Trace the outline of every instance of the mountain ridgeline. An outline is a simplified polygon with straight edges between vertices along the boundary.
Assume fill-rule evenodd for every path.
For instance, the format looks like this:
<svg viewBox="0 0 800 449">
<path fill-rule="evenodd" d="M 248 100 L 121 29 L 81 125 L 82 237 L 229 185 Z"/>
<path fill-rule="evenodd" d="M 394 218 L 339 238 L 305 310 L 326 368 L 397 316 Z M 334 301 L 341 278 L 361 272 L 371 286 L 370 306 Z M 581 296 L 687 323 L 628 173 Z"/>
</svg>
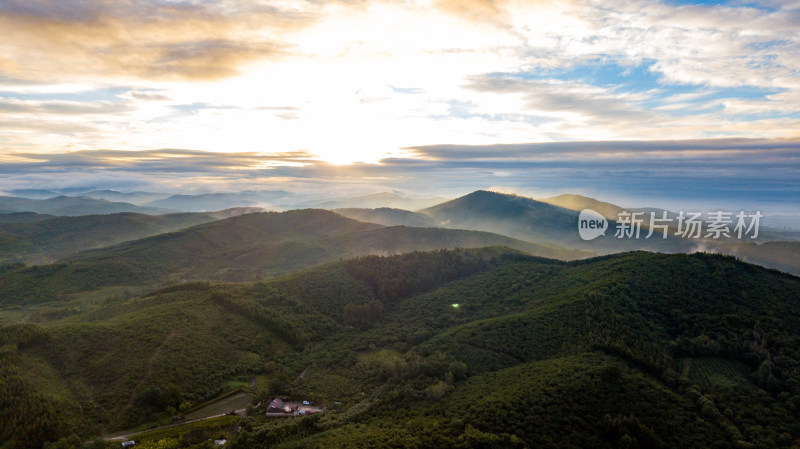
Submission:
<svg viewBox="0 0 800 449">
<path fill-rule="evenodd" d="M 74 216 L 100 214 L 108 214 L 126 212 L 131 212 L 156 215 L 174 212 L 176 211 L 162 208 L 139 206 L 129 203 L 111 201 L 82 196 L 78 197 L 62 196 L 43 199 L 31 199 L 18 197 L 0 196 L 0 213 L 27 212 L 63 216 Z"/>
<path fill-rule="evenodd" d="M 612 254 L 626 251 L 643 250 L 671 253 L 687 253 L 700 250 L 731 254 L 751 262 L 800 274 L 800 253 L 793 251 L 790 242 L 797 241 L 796 233 L 767 228 L 761 229 L 757 240 L 745 241 L 734 238 L 712 239 L 681 238 L 677 236 L 677 213 L 651 207 L 625 208 L 582 195 L 566 194 L 539 200 L 488 191 L 477 191 L 450 201 L 436 197 L 417 199 L 406 198 L 395 192 L 386 192 L 372 195 L 323 199 L 309 199 L 309 195 L 277 190 L 264 190 L 192 195 L 171 195 L 142 192 L 123 193 L 111 191 L 93 191 L 82 193 L 80 197 L 47 197 L 59 194 L 51 191 L 17 191 L 22 195 L 43 199 L 0 197 L 0 224 L 41 221 L 45 215 L 32 215 L 23 211 L 35 211 L 57 215 L 99 214 L 123 211 L 147 212 L 153 214 L 164 214 L 170 209 L 143 209 L 149 206 L 158 206 L 187 211 L 203 211 L 233 207 L 236 211 L 259 212 L 264 207 L 281 210 L 313 207 L 329 209 L 354 220 L 392 226 L 434 227 L 492 232 L 550 248 L 553 252 L 548 256 L 560 258 L 578 258 L 593 254 Z M 65 258 L 81 250 L 108 245 L 156 234 L 145 230 L 139 234 L 123 227 L 118 237 L 111 231 L 106 239 L 76 235 L 74 240 L 67 235 L 51 234 L 61 242 L 41 241 L 18 236 L 21 227 L 0 226 L 0 263 L 23 262 L 30 264 L 41 264 Z M 579 211 L 587 208 L 596 211 L 610 221 L 605 234 L 589 241 L 582 240 L 577 232 Z M 617 238 L 614 231 L 619 214 L 626 210 L 642 214 L 642 235 L 637 238 Z M 661 238 L 660 232 L 648 239 L 648 220 L 651 213 L 660 218 L 664 213 L 672 222 L 667 239 Z M 137 206 L 106 200 L 125 200 L 136 202 Z M 588 253 L 565 253 L 564 248 Z M 98 235 L 102 237 L 104 230 L 100 225 Z M 170 231 L 170 227 L 164 227 L 161 232 Z M 5 208 L 13 213 L 1 213 Z"/>
<path fill-rule="evenodd" d="M 437 222 L 425 214 L 399 209 L 381 207 L 383 208 L 367 209 L 351 208 L 337 209 L 334 211 L 346 217 L 361 221 L 375 223 L 387 226 L 435 227 Z"/>
<path fill-rule="evenodd" d="M 436 228 L 390 227 L 356 221 L 330 211 L 309 209 L 283 212 L 253 213 L 210 222 L 184 229 L 77 254 L 53 264 L 40 266 L 6 265 L 0 285 L 0 302 L 7 304 L 29 304 L 63 299 L 65 295 L 115 286 L 154 286 L 183 281 L 222 281 L 229 282 L 252 281 L 284 274 L 324 263 L 366 254 L 388 254 L 442 248 L 504 246 L 538 256 L 563 259 L 587 257 L 590 253 L 549 246 L 543 246 L 487 232 Z"/>
<path fill-rule="evenodd" d="M 18 213 L 7 215 L 4 223 L 0 217 L 0 263 L 12 263 L 23 262 L 30 265 L 38 265 L 50 263 L 88 249 L 98 248 L 169 232 L 208 222 L 218 220 L 213 214 L 186 214 L 150 215 L 131 213 L 119 213 L 102 215 L 64 216 L 57 217 L 45 215 Z"/>
<path fill-rule="evenodd" d="M 228 383 L 255 378 L 256 403 L 276 396 L 308 399 L 330 407 L 327 414 L 291 419 L 270 419 L 255 411 L 237 422 L 242 431 L 231 437 L 230 448 L 442 447 L 661 448 L 793 447 L 800 441 L 800 307 L 800 278 L 713 254 L 671 255 L 636 252 L 569 262 L 532 257 L 500 247 L 360 257 L 318 266 L 299 273 L 254 283 L 236 284 L 185 283 L 128 298 L 110 298 L 86 309 L 35 324 L 0 326 L 0 384 L 4 400 L 0 402 L 0 437 L 4 449 L 42 446 L 47 441 L 86 441 L 106 432 L 169 420 L 182 405 L 201 403 L 223 393 Z M 205 442 L 175 441 L 175 447 L 204 447 Z"/>
<path fill-rule="evenodd" d="M 603 254 L 607 254 L 635 250 L 646 250 L 670 253 L 679 252 L 688 252 L 696 245 L 685 239 L 676 238 L 662 239 L 620 239 L 615 237 L 613 232 L 607 232 L 595 240 L 585 241 L 580 238 L 578 231 L 578 211 L 519 196 L 486 191 L 477 191 L 459 198 L 419 211 L 436 219 L 439 225 L 450 228 L 474 229 L 495 232 L 524 240 L 558 245 Z M 616 225 L 614 221 L 609 221 L 609 229 L 613 229 Z"/>
</svg>

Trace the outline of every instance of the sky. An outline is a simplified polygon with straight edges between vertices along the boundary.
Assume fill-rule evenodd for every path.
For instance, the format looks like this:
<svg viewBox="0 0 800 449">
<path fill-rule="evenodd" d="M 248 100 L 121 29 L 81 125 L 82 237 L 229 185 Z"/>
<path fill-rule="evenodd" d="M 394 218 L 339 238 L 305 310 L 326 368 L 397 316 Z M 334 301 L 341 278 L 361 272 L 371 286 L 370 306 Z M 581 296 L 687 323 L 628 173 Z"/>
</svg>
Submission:
<svg viewBox="0 0 800 449">
<path fill-rule="evenodd" d="M 332 192 L 399 190 L 411 195 L 458 194 L 483 187 L 535 196 L 573 192 L 629 204 L 686 207 L 697 204 L 800 210 L 800 1 L 462 0 L 169 1 L 165 0 L 0 0 L 0 190 L 79 187 L 181 192 L 226 191 L 248 188 L 323 189 Z"/>
</svg>

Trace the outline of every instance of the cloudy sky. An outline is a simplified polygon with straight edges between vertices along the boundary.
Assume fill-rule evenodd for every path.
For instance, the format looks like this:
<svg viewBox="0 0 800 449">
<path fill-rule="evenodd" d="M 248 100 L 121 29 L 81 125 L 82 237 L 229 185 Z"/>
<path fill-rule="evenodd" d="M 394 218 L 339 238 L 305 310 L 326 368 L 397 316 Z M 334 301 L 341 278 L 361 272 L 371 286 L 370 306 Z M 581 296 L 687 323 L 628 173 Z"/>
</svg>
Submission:
<svg viewBox="0 0 800 449">
<path fill-rule="evenodd" d="M 800 187 L 800 1 L 467 0 L 278 0 L 274 1 L 62 0 L 0 0 L 0 190 L 71 187 L 190 191 L 264 187 L 312 188 L 322 182 L 332 190 L 396 188 L 414 194 L 457 194 L 476 188 L 508 189 L 531 195 L 570 192 L 592 194 L 623 202 L 690 199 L 756 205 L 760 202 L 797 204 Z"/>
</svg>

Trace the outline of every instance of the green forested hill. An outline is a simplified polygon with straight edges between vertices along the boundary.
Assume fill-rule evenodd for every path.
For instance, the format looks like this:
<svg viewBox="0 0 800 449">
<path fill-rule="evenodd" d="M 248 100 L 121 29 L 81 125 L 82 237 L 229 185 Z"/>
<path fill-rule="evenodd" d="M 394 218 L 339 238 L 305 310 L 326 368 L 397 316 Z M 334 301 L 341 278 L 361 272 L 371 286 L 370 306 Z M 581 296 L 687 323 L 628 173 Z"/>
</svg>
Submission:
<svg viewBox="0 0 800 449">
<path fill-rule="evenodd" d="M 540 243 L 547 242 L 566 247 L 606 254 L 635 250 L 644 250 L 670 253 L 679 252 L 689 252 L 695 248 L 695 243 L 687 239 L 676 238 L 620 239 L 614 236 L 614 224 L 610 222 L 609 227 L 610 231 L 594 240 L 585 241 L 580 238 L 578 231 L 578 221 L 579 211 L 520 196 L 480 190 L 450 201 L 419 211 L 435 219 L 439 225 L 450 228 L 471 229 L 495 232 L 524 240 Z M 603 212 L 608 210 L 603 203 L 595 202 Z"/>
<path fill-rule="evenodd" d="M 12 214 L 2 223 L 4 217 L 0 217 L 0 263 L 10 263 L 23 262 L 29 264 L 51 263 L 56 260 L 90 249 L 114 245 L 126 241 L 139 239 L 216 220 L 213 214 L 187 214 L 149 215 L 125 212 L 116 214 L 63 217 L 39 216 L 35 214 Z"/>
<path fill-rule="evenodd" d="M 257 387 L 260 399 L 278 395 L 321 402 L 333 410 L 323 416 L 267 421 L 260 412 L 239 421 L 243 430 L 230 445 L 235 448 L 286 447 L 519 447 L 658 448 L 797 447 L 800 442 L 800 279 L 717 255 L 666 255 L 637 252 L 573 262 L 539 259 L 496 248 L 362 257 L 255 284 L 221 285 L 190 282 L 41 324 L 0 327 L 4 399 L 0 405 L 3 448 L 24 447 L 24 438 L 54 439 L 74 432 L 84 437 L 105 428 L 110 430 L 168 417 L 185 402 L 210 399 L 230 380 L 264 377 Z"/>
<path fill-rule="evenodd" d="M 333 210 L 344 216 L 365 222 L 377 223 L 386 226 L 396 226 L 398 225 L 420 227 L 431 227 L 436 226 L 436 221 L 424 214 L 401 209 L 397 209 L 385 207 L 371 209 L 347 208 Z"/>
<path fill-rule="evenodd" d="M 487 232 L 454 230 L 434 228 L 388 227 L 356 221 L 326 210 L 299 210 L 280 213 L 275 212 L 248 214 L 203 224 L 179 231 L 167 233 L 83 253 L 50 265 L 28 267 L 6 266 L 4 275 L 0 281 L 0 304 L 27 304 L 54 300 L 66 294 L 92 290 L 110 286 L 130 286 L 155 285 L 183 280 L 251 281 L 295 271 L 323 263 L 366 254 L 386 254 L 429 249 L 502 245 L 540 256 L 568 259 L 587 257 L 589 253 L 549 246 L 542 246 Z"/>
<path fill-rule="evenodd" d="M 476 191 L 465 196 L 419 211 L 451 227 L 462 227 L 468 229 L 485 229 L 491 227 L 506 235 L 536 240 L 550 240 L 557 239 L 576 244 L 579 239 L 577 233 L 577 213 L 573 211 L 523 197 L 487 191 Z"/>
<path fill-rule="evenodd" d="M 0 223 L 34 223 L 52 218 L 55 216 L 51 215 L 43 214 L 38 214 L 34 212 L 14 212 L 10 213 L 0 213 Z"/>
</svg>

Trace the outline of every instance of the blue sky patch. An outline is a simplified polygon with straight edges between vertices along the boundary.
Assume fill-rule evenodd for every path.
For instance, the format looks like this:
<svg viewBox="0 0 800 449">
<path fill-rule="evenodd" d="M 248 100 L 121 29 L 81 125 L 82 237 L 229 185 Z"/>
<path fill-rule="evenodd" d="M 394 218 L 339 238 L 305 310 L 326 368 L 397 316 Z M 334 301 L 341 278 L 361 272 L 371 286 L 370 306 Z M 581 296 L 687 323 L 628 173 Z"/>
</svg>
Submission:
<svg viewBox="0 0 800 449">
<path fill-rule="evenodd" d="M 118 87 L 116 88 L 100 89 L 87 91 L 75 92 L 34 93 L 26 93 L 10 92 L 6 91 L 0 92 L 0 97 L 5 98 L 10 98 L 22 100 L 45 101 L 76 101 L 83 102 L 106 101 L 119 101 L 122 94 L 131 90 L 127 88 Z"/>
</svg>

